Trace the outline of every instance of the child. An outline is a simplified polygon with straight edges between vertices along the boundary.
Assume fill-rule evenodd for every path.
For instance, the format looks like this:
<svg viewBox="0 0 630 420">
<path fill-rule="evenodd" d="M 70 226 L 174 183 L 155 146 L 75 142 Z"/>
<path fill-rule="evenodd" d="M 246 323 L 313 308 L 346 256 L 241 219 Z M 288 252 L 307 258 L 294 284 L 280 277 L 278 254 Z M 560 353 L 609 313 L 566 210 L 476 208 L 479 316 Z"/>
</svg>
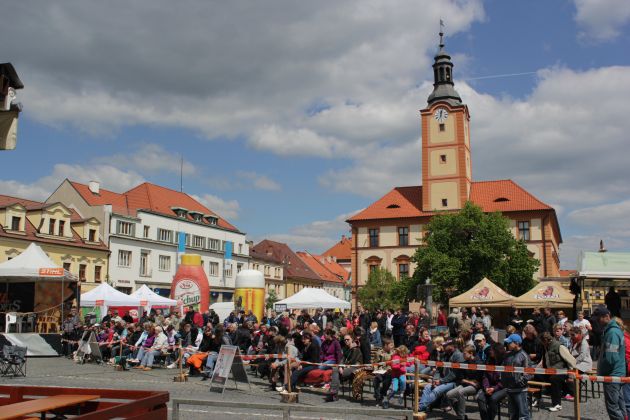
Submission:
<svg viewBox="0 0 630 420">
<path fill-rule="evenodd" d="M 402 345 L 394 350 L 391 361 L 391 367 L 392 385 L 387 397 L 383 402 L 383 408 L 386 409 L 389 407 L 389 400 L 395 395 L 397 395 L 399 404 L 402 404 L 402 401 L 406 386 L 406 371 L 408 350 L 406 346 Z"/>
</svg>

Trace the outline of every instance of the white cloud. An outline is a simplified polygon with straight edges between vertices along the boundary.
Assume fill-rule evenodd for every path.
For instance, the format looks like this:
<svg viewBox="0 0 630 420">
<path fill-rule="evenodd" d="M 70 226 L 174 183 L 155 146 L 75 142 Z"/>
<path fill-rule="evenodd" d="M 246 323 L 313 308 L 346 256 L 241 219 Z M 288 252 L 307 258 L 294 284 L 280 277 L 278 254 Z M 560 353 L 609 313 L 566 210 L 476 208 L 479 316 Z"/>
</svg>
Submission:
<svg viewBox="0 0 630 420">
<path fill-rule="evenodd" d="M 298 226 L 292 227 L 287 233 L 273 233 L 257 238 L 256 242 L 266 239 L 287 243 L 294 251 L 306 250 L 314 254 L 319 254 L 332 246 L 341 239 L 341 235 L 350 236 L 349 226 L 345 221 L 353 215 L 362 210 L 352 212 L 339 215 L 330 220 L 321 220 Z"/>
<path fill-rule="evenodd" d="M 0 180 L 0 194 L 16 196 L 36 200 L 44 200 L 49 197 L 52 193 L 61 183 L 66 178 L 77 182 L 86 183 L 90 181 L 97 181 L 101 183 L 102 188 L 114 191 L 125 191 L 143 182 L 144 178 L 134 171 L 124 171 L 110 165 L 86 165 L 56 164 L 51 174 L 38 179 L 30 183 L 26 183 L 14 180 Z"/>
<path fill-rule="evenodd" d="M 577 10 L 575 19 L 581 29 L 579 37 L 586 41 L 597 42 L 605 41 L 613 39 L 619 36 L 622 27 L 630 21 L 630 2 L 626 0 L 573 0 Z"/>
<path fill-rule="evenodd" d="M 254 172 L 242 171 L 237 172 L 237 176 L 242 179 L 249 182 L 254 188 L 262 190 L 271 191 L 279 191 L 282 189 L 280 184 L 265 175 Z"/>
<path fill-rule="evenodd" d="M 340 140 L 330 137 L 324 137 L 309 129 L 288 129 L 273 125 L 259 127 L 253 132 L 249 142 L 254 148 L 261 150 L 267 150 L 279 155 L 289 156 L 294 155 L 316 156 L 329 158 L 334 156 L 337 145 L 341 144 Z"/>
<path fill-rule="evenodd" d="M 133 154 L 118 154 L 99 159 L 97 161 L 107 162 L 115 166 L 125 168 L 133 168 L 144 173 L 157 173 L 164 172 L 180 174 L 180 170 L 186 175 L 192 175 L 196 173 L 197 169 L 191 162 L 184 160 L 182 166 L 181 155 L 167 150 L 159 144 L 142 144 Z"/>
<path fill-rule="evenodd" d="M 233 220 L 238 219 L 240 208 L 238 201 L 234 200 L 225 200 L 215 195 L 209 194 L 205 194 L 201 196 L 195 195 L 190 195 L 195 199 L 220 216 L 228 220 Z"/>
</svg>

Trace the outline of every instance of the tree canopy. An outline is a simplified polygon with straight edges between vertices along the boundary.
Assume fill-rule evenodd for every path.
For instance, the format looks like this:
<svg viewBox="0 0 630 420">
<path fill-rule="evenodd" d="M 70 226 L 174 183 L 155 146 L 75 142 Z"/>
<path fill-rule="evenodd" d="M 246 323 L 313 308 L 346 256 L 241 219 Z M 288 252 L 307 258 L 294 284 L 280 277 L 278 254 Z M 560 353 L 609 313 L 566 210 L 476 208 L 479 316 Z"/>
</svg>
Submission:
<svg viewBox="0 0 630 420">
<path fill-rule="evenodd" d="M 358 302 L 365 308 L 371 311 L 378 309 L 394 309 L 402 306 L 406 293 L 402 288 L 403 284 L 397 280 L 391 272 L 383 268 L 377 268 L 370 273 L 366 284 L 358 290 Z"/>
<path fill-rule="evenodd" d="M 433 217 L 427 226 L 428 234 L 425 239 L 427 245 L 418 248 L 412 259 L 417 265 L 413 277 L 405 282 L 406 296 L 407 300 L 415 298 L 417 284 L 423 284 L 428 277 L 434 285 L 434 299 L 439 302 L 447 303 L 449 298 L 468 290 L 485 276 L 512 295 L 518 296 L 533 287 L 533 276 L 539 265 L 539 261 L 530 255 L 524 242 L 515 238 L 509 230 L 509 220 L 499 213 L 484 213 L 480 207 L 468 202 L 460 212 L 439 214 Z"/>
</svg>

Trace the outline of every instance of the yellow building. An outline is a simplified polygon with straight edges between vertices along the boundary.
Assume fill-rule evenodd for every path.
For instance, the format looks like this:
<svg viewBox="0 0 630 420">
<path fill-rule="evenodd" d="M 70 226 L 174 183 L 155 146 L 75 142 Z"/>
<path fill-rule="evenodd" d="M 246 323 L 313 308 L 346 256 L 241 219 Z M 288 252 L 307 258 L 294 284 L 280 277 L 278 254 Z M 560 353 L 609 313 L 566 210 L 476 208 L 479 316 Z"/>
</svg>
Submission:
<svg viewBox="0 0 630 420">
<path fill-rule="evenodd" d="M 78 277 L 81 284 L 81 293 L 89 290 L 108 278 L 108 268 L 109 250 L 100 237 L 100 222 L 94 218 L 84 219 L 74 210 L 61 203 L 44 203 L 8 196 L 0 195 L 0 263 L 15 257 L 27 248 L 30 243 L 34 242 L 39 245 L 54 262 Z"/>
</svg>

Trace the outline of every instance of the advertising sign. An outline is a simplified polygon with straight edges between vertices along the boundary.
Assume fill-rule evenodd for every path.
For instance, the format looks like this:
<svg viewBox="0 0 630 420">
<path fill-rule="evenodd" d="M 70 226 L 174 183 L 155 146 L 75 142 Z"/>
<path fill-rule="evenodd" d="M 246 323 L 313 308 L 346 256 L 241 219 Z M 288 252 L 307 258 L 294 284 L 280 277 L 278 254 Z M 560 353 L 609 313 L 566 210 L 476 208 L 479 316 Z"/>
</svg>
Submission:
<svg viewBox="0 0 630 420">
<path fill-rule="evenodd" d="M 180 301 L 186 306 L 191 305 L 198 305 L 201 300 L 200 289 L 196 282 L 190 279 L 179 279 L 175 285 L 174 290 L 174 295 L 173 299 Z"/>
</svg>

